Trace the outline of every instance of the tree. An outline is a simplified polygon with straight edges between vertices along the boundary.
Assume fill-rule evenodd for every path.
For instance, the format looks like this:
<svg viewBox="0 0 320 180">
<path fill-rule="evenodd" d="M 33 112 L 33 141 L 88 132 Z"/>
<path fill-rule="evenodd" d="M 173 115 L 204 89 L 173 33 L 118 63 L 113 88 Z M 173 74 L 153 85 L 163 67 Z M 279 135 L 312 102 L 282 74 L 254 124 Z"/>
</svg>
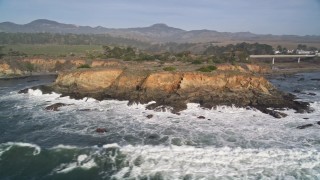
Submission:
<svg viewBox="0 0 320 180">
<path fill-rule="evenodd" d="M 309 51 L 315 51 L 319 50 L 315 47 L 312 46 L 307 48 Z"/>
<path fill-rule="evenodd" d="M 103 53 L 106 57 L 107 56 L 110 54 L 111 48 L 109 46 L 105 45 L 101 47 L 103 48 Z"/>
<path fill-rule="evenodd" d="M 31 63 L 29 62 L 25 62 L 24 67 L 25 65 L 25 70 L 29 72 L 31 76 L 33 74 L 31 73 L 35 70 L 35 66 Z"/>
<path fill-rule="evenodd" d="M 283 52 L 283 49 L 281 45 L 278 45 L 277 48 L 278 51 Z"/>
<path fill-rule="evenodd" d="M 302 50 L 307 50 L 307 45 L 302 44 L 298 44 L 297 49 Z"/>
</svg>

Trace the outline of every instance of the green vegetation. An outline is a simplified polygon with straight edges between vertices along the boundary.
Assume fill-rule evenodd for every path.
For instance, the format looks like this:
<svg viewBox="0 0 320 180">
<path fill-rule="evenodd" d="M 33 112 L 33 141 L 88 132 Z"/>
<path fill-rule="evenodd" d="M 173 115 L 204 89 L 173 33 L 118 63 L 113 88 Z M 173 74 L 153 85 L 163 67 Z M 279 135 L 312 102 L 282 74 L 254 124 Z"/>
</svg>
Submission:
<svg viewBox="0 0 320 180">
<path fill-rule="evenodd" d="M 119 45 L 123 46 L 126 45 L 133 46 L 141 48 L 144 47 L 149 46 L 149 43 L 143 42 L 136 40 L 118 37 L 113 37 L 109 35 L 103 34 L 99 35 L 87 34 L 62 34 L 40 33 L 8 33 L 0 32 L 0 44 L 49 44 L 72 45 L 102 45 L 106 44 L 115 45 Z"/>
<path fill-rule="evenodd" d="M 166 71 L 175 71 L 177 69 L 175 67 L 169 66 L 168 67 L 164 67 L 163 70 Z"/>
<path fill-rule="evenodd" d="M 202 64 L 202 61 L 198 60 L 194 60 L 193 62 L 192 60 L 192 64 Z"/>
<path fill-rule="evenodd" d="M 3 48 L 3 52 L 7 54 L 7 56 L 21 56 L 21 55 L 30 57 L 37 56 L 56 57 L 60 57 L 62 58 L 74 55 L 78 57 L 83 56 L 84 58 L 87 54 L 96 53 L 101 53 L 102 49 L 100 45 L 58 45 L 50 44 L 40 45 L 22 44 L 19 44 L 15 45 L 7 45 Z"/>
<path fill-rule="evenodd" d="M 315 47 L 311 47 L 313 46 L 308 47 L 307 45 L 302 44 L 298 44 L 297 49 L 301 50 L 310 51 L 314 51 L 319 50 Z"/>
<path fill-rule="evenodd" d="M 212 65 L 208 66 L 204 66 L 198 69 L 197 70 L 197 71 L 204 72 L 211 72 L 217 69 L 217 67 Z"/>
<path fill-rule="evenodd" d="M 40 57 L 45 57 L 70 59 L 75 57 L 89 60 L 96 59 L 107 59 L 111 58 L 120 59 L 126 61 L 160 61 L 160 63 L 177 61 L 194 64 L 227 63 L 232 63 L 241 62 L 248 63 L 248 58 L 250 54 L 273 54 L 273 48 L 269 45 L 256 43 L 252 44 L 247 43 L 231 44 L 224 46 L 219 46 L 197 43 L 169 43 L 152 45 L 148 43 L 136 40 L 117 37 L 112 37 L 108 35 L 80 34 L 61 34 L 39 33 L 8 33 L 0 32 L 0 43 L 6 46 L 0 50 L 0 58 L 4 55 L 9 58 Z M 301 48 L 308 48 L 303 45 L 300 45 Z"/>
<path fill-rule="evenodd" d="M 240 62 L 247 62 L 247 57 L 252 54 L 258 55 L 261 54 L 273 54 L 273 50 L 272 46 L 265 44 L 261 44 L 257 43 L 251 44 L 243 42 L 244 43 L 235 44 L 237 45 L 230 44 L 226 46 L 210 46 L 202 53 L 207 56 L 211 55 L 212 57 L 212 61 L 216 63 L 227 62 L 232 63 L 237 61 Z"/>
<path fill-rule="evenodd" d="M 146 50 L 149 52 L 155 53 L 164 52 L 175 53 L 182 52 L 186 52 L 188 51 L 198 44 L 194 43 L 182 43 L 168 42 L 170 43 L 160 44 L 156 44 L 149 46 Z"/>
<path fill-rule="evenodd" d="M 24 70 L 28 71 L 30 74 L 31 76 L 32 74 L 32 72 L 36 70 L 35 65 L 29 62 L 24 62 L 23 65 L 24 66 L 23 69 Z"/>
<path fill-rule="evenodd" d="M 86 64 L 84 64 L 80 65 L 78 68 L 77 66 L 78 69 L 87 68 L 91 68 L 90 65 Z"/>
</svg>

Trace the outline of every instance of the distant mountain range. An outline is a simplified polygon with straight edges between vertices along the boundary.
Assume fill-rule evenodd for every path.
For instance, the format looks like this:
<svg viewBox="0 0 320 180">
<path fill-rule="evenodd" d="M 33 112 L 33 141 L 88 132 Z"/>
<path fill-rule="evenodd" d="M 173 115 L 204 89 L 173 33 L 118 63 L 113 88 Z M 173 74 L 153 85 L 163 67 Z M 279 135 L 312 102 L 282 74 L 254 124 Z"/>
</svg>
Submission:
<svg viewBox="0 0 320 180">
<path fill-rule="evenodd" d="M 187 42 L 197 43 L 202 42 L 239 42 L 243 41 L 258 42 L 280 42 L 282 41 L 298 43 L 320 43 L 320 36 L 308 36 L 286 35 L 265 35 L 255 34 L 248 32 L 237 32 L 233 33 L 227 32 L 220 32 L 212 30 L 194 30 L 188 31 L 177 28 L 171 27 L 165 24 L 155 24 L 149 27 L 127 28 L 123 28 L 119 29 L 102 27 L 79 26 L 70 24 L 65 24 L 54 21 L 43 19 L 39 19 L 23 25 L 7 22 L 0 23 L 0 32 L 17 33 L 60 33 L 65 34 L 69 33 L 74 34 L 108 34 L 112 36 L 128 38 L 155 43 L 172 42 L 184 43 Z"/>
</svg>

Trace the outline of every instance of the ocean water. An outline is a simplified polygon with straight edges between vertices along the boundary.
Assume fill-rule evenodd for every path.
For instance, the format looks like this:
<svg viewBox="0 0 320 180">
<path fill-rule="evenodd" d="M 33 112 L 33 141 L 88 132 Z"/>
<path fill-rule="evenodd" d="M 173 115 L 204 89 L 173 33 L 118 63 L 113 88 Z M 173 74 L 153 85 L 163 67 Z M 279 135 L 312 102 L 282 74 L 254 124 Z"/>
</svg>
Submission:
<svg viewBox="0 0 320 180">
<path fill-rule="evenodd" d="M 290 92 L 297 90 L 302 91 L 296 94 L 300 100 L 310 102 L 314 112 L 307 114 L 298 114 L 289 109 L 282 111 L 288 114 L 287 118 L 277 119 L 253 109 L 248 110 L 243 108 L 221 106 L 214 109 L 201 109 L 198 104 L 188 104 L 188 109 L 182 111 L 180 115 L 172 114 L 169 109 L 163 112 L 147 110 L 143 104 L 127 105 L 127 101 L 110 100 L 106 101 L 99 101 L 89 98 L 74 100 L 67 97 L 61 97 L 57 94 L 44 94 L 39 90 L 31 90 L 26 94 L 18 94 L 18 90 L 36 85 L 51 83 L 55 78 L 51 76 L 32 77 L 24 79 L 0 80 L 0 179 L 12 180 L 37 179 L 141 179 L 149 180 L 154 179 L 256 179 L 320 179 L 320 127 L 317 123 L 320 119 L 320 81 L 310 79 L 320 78 L 320 73 L 305 73 L 287 77 L 278 77 L 271 79 L 272 83 L 280 89 Z M 63 103 L 68 104 L 56 112 L 44 110 L 45 107 L 55 103 Z M 305 124 L 313 124 L 313 126 L 305 129 L 297 129 L 296 127 Z M 97 133 L 96 128 L 106 128 L 106 133 Z M 154 115 L 149 120 L 148 115 Z M 198 119 L 202 115 L 205 119 Z"/>
</svg>

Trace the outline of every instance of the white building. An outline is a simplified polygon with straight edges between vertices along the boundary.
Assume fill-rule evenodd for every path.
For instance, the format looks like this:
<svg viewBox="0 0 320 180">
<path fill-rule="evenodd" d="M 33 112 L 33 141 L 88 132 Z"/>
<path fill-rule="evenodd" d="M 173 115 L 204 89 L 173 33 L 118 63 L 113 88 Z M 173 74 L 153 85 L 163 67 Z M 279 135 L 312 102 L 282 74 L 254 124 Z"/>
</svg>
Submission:
<svg viewBox="0 0 320 180">
<path fill-rule="evenodd" d="M 308 55 L 314 53 L 313 51 L 308 51 L 297 49 L 296 53 L 297 51 L 297 54 Z"/>
</svg>

